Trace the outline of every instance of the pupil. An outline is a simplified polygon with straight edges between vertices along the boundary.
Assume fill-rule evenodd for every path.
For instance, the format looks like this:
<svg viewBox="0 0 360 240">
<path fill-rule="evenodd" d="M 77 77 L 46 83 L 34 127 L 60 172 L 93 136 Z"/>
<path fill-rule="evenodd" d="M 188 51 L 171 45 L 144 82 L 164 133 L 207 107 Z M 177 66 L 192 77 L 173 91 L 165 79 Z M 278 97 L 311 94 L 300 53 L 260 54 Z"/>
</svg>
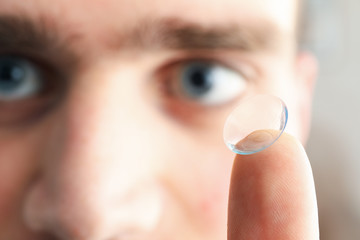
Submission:
<svg viewBox="0 0 360 240">
<path fill-rule="evenodd" d="M 2 63 L 0 60 L 0 90 L 13 90 L 18 87 L 21 83 L 23 79 L 24 75 L 24 71 L 23 70 L 20 66 L 13 63 Z"/>
<path fill-rule="evenodd" d="M 200 71 L 195 71 L 197 72 L 194 72 L 191 80 L 194 86 L 195 85 L 197 87 L 202 87 L 205 83 L 206 85 L 206 76 L 204 76 L 204 73 Z"/>
<path fill-rule="evenodd" d="M 211 73 L 211 69 L 207 66 L 197 66 L 195 67 L 189 71 L 187 78 L 188 84 L 186 84 L 191 94 L 195 94 L 195 95 L 207 93 L 206 92 L 211 89 L 212 85 Z"/>
</svg>

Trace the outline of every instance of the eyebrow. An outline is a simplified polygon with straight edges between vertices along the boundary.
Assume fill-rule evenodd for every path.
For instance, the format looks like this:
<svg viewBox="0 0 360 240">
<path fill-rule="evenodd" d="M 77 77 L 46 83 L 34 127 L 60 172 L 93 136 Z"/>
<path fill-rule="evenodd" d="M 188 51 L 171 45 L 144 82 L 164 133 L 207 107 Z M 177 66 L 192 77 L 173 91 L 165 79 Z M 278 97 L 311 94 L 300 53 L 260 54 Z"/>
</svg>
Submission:
<svg viewBox="0 0 360 240">
<path fill-rule="evenodd" d="M 127 31 L 122 31 L 106 36 L 106 41 L 105 45 L 116 50 L 121 50 L 129 48 L 136 48 L 149 50 L 164 49 L 187 50 L 194 50 L 231 49 L 251 52 L 276 48 L 280 43 L 281 31 L 273 24 L 265 20 L 252 25 L 248 23 L 241 25 L 241 23 L 217 24 L 209 24 L 205 26 L 199 23 L 189 22 L 183 20 L 172 18 L 166 19 L 156 19 L 140 21 L 132 28 Z M 79 45 L 74 45 L 82 36 L 76 33 L 70 33 L 71 29 L 63 33 L 57 26 L 56 19 L 49 17 L 30 18 L 24 15 L 0 15 L 0 53 L 7 51 L 39 53 L 46 56 L 52 56 L 65 65 L 69 67 L 74 67 L 78 61 L 79 57 L 78 51 Z"/>
<path fill-rule="evenodd" d="M 44 56 L 49 62 L 52 58 L 57 65 L 64 65 L 64 67 L 74 67 L 74 65 L 77 61 L 77 56 L 75 52 L 71 47 L 71 43 L 74 42 L 77 37 L 76 35 L 60 35 L 56 24 L 49 18 L 45 18 L 41 17 L 32 19 L 25 16 L 15 15 L 0 15 L 0 54 L 21 54 L 33 56 Z"/>
<path fill-rule="evenodd" d="M 159 19 L 161 20 L 144 21 L 138 24 L 123 42 L 119 41 L 120 44 L 129 46 L 158 49 L 156 48 L 183 49 L 233 49 L 245 51 L 256 51 L 273 49 L 280 45 L 280 37 L 282 33 L 275 25 L 270 22 L 265 20 L 260 23 L 243 25 L 239 23 L 217 24 L 206 26 L 196 23 L 187 22 L 177 19 Z"/>
</svg>

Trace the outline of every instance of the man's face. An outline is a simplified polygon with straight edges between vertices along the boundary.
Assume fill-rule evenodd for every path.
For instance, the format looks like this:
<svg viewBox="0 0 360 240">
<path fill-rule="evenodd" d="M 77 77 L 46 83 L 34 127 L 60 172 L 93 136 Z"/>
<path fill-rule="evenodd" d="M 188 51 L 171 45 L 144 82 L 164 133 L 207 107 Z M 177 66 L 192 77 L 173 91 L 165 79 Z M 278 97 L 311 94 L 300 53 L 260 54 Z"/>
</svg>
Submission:
<svg viewBox="0 0 360 240">
<path fill-rule="evenodd" d="M 0 0 L 0 177 L 0 239 L 189 239 L 226 239 L 226 215 L 229 181 L 233 155 L 222 142 L 222 130 L 224 121 L 233 108 L 248 96 L 265 93 L 279 96 L 288 104 L 290 115 L 289 131 L 303 140 L 306 136 L 308 91 L 302 74 L 299 70 L 295 42 L 297 1 L 267 0 L 60 0 L 53 1 L 36 0 Z"/>
</svg>

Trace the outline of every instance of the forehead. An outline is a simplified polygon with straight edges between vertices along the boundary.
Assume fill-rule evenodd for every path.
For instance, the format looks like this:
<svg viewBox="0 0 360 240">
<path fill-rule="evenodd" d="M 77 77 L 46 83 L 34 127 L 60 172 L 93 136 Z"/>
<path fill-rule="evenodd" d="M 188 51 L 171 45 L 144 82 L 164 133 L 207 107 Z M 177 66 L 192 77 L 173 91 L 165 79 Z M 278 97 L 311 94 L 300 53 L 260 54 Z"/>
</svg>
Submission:
<svg viewBox="0 0 360 240">
<path fill-rule="evenodd" d="M 50 16 L 59 21 L 75 23 L 77 27 L 85 29 L 92 29 L 105 30 L 112 27 L 123 28 L 127 28 L 139 22 L 148 19 L 175 18 L 204 25 L 222 24 L 225 23 L 269 21 L 284 31 L 294 32 L 295 27 L 295 23 L 297 7 L 296 0 L 56 0 L 52 1 L 44 0 L 0 0 L 0 13 L 25 13 L 30 15 L 45 15 Z"/>
</svg>

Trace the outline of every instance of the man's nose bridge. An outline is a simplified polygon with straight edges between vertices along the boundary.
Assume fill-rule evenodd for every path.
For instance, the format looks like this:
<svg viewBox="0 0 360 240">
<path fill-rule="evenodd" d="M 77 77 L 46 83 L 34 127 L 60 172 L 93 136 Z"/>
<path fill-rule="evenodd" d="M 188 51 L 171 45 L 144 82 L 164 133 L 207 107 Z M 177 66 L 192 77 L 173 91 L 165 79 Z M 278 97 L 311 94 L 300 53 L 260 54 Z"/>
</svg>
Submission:
<svg viewBox="0 0 360 240">
<path fill-rule="evenodd" d="M 114 197 L 119 198 L 140 181 L 145 178 L 153 177 L 153 171 L 145 148 L 149 146 L 149 139 L 151 135 L 148 121 L 151 117 L 144 100 L 139 93 L 136 76 L 128 71 L 118 71 L 114 73 L 105 68 L 107 70 L 93 70 L 75 79 L 73 84 L 59 112 L 54 133 L 49 134 L 49 139 L 47 149 L 52 149 L 44 155 L 45 164 L 43 170 L 45 189 L 56 189 L 55 195 L 67 195 L 71 196 L 90 195 Z M 131 85 L 124 92 L 123 84 Z M 144 150 L 139 152 L 139 145 Z"/>
<path fill-rule="evenodd" d="M 117 74 L 117 78 L 113 76 L 109 76 L 101 81 L 98 79 L 88 79 L 87 87 L 83 87 L 84 80 L 69 95 L 67 103 L 64 109 L 63 128 L 62 130 L 64 135 L 59 145 L 64 147 L 57 164 L 62 164 L 63 171 L 81 174 L 93 174 L 94 178 L 115 178 L 116 182 L 130 182 L 146 174 L 151 168 L 147 168 L 146 157 L 143 151 L 139 151 L 139 146 L 143 145 L 148 145 L 149 129 L 149 112 L 145 102 L 135 88 L 126 88 L 135 90 L 125 92 L 121 86 L 121 82 L 126 83 L 129 79 L 121 79 L 130 75 L 128 74 Z"/>
<path fill-rule="evenodd" d="M 56 129 L 50 134 L 47 148 L 52 150 L 46 152 L 41 176 L 33 189 L 28 201 L 29 219 L 36 218 L 44 227 L 49 221 L 51 226 L 61 225 L 65 232 L 69 230 L 74 219 L 82 226 L 88 228 L 97 223 L 94 219 L 110 219 L 111 226 L 117 222 L 125 221 L 122 217 L 119 205 L 131 212 L 132 207 L 127 203 L 128 199 L 141 199 L 144 191 L 143 183 L 156 178 L 151 155 L 147 149 L 152 148 L 150 143 L 155 129 L 150 127 L 151 117 L 143 101 L 138 97 L 130 97 L 132 93 L 128 92 L 126 96 L 117 96 L 116 88 L 108 83 L 97 88 L 92 86 L 81 88 L 82 84 L 70 92 L 66 101 L 60 111 Z M 30 209 L 42 202 L 46 203 L 37 213 Z M 149 184 L 147 189 L 151 189 L 157 184 Z M 97 226 L 99 231 L 107 226 Z M 119 213 L 112 214 L 116 208 Z M 153 204 L 158 206 L 158 200 Z M 99 83 L 88 83 L 90 84 L 99 85 Z"/>
</svg>

